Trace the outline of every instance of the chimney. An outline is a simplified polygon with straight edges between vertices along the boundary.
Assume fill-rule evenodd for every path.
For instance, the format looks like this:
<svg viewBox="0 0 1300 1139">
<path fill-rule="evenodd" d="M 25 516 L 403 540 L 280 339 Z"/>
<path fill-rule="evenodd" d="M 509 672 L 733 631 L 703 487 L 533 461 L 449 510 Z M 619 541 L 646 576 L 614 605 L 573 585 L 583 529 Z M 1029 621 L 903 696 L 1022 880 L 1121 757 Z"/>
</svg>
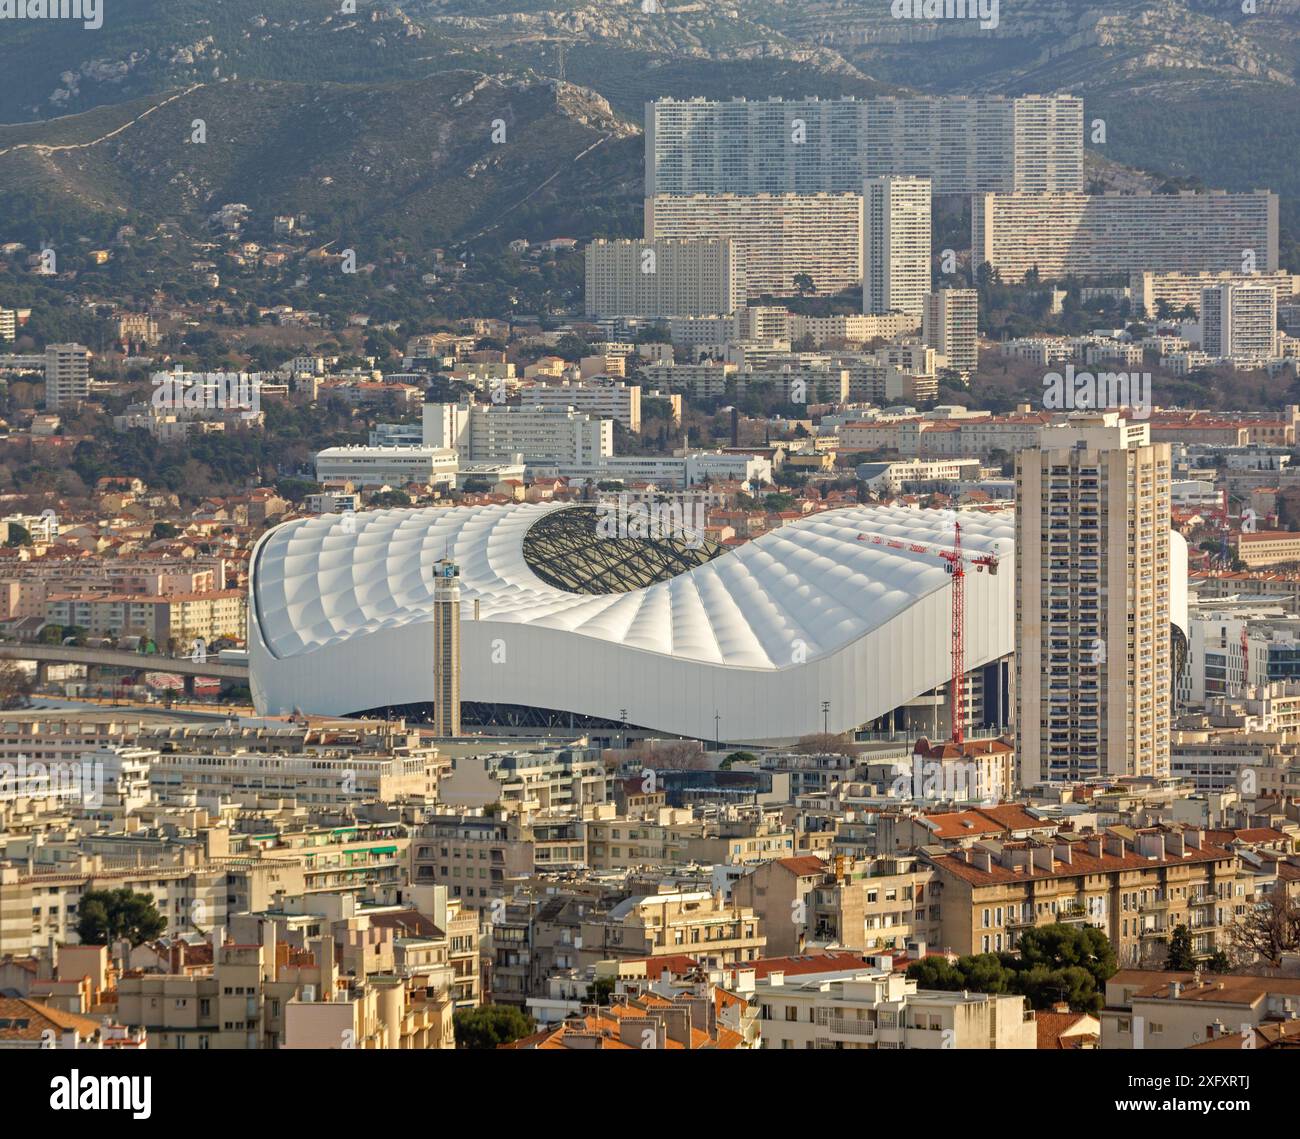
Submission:
<svg viewBox="0 0 1300 1139">
<path fill-rule="evenodd" d="M 224 926 L 216 926 L 212 932 L 212 954 L 214 970 L 221 963 L 222 951 L 224 947 L 224 943 L 225 933 Z"/>
</svg>

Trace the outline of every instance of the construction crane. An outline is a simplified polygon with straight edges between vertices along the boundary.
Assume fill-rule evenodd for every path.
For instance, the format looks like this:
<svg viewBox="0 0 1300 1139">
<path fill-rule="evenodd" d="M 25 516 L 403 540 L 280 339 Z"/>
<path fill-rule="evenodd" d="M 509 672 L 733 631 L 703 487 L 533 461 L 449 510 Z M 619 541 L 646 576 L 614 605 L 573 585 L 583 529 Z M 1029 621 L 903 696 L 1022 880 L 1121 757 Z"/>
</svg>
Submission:
<svg viewBox="0 0 1300 1139">
<path fill-rule="evenodd" d="M 954 520 L 954 544 L 949 548 L 895 538 L 881 534 L 859 533 L 856 540 L 880 546 L 937 557 L 946 562 L 946 570 L 952 577 L 951 644 L 952 666 L 951 697 L 952 741 L 960 746 L 965 742 L 965 713 L 962 687 L 965 670 L 964 641 L 964 579 L 968 565 L 977 572 L 987 569 L 990 574 L 997 574 L 998 558 L 991 554 L 969 555 L 962 550 L 960 521 Z"/>
</svg>

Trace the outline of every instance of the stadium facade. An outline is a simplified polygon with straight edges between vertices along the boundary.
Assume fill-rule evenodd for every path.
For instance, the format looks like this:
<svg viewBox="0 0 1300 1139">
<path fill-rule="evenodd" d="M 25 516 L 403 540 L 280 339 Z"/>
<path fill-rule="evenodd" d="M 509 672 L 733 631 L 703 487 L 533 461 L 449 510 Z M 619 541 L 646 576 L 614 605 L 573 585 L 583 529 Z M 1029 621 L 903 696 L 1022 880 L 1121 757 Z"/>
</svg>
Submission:
<svg viewBox="0 0 1300 1139">
<path fill-rule="evenodd" d="M 732 742 L 789 739 L 828 728 L 837 732 L 869 723 L 944 683 L 950 674 L 950 575 L 935 550 L 952 544 L 953 513 L 884 507 L 849 508 L 810 516 L 735 548 L 716 547 L 688 533 L 641 537 L 618 530 L 606 537 L 595 506 L 509 505 L 456 509 L 392 510 L 291 521 L 267 533 L 254 549 L 249 644 L 254 699 L 260 712 L 340 715 L 423 704 L 433 699 L 433 567 L 445 557 L 461 567 L 463 701 L 556 710 L 666 733 Z M 1013 519 L 1010 512 L 962 514 L 964 547 L 999 558 L 999 572 L 967 575 L 966 661 L 970 671 L 1007 657 L 1014 641 Z"/>
</svg>

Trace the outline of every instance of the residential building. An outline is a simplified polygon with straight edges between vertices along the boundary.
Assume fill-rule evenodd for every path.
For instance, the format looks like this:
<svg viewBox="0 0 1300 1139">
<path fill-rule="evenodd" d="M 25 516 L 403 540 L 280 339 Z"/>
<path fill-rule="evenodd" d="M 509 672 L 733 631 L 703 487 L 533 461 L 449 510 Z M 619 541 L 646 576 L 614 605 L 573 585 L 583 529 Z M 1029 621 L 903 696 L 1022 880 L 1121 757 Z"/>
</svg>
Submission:
<svg viewBox="0 0 1300 1139">
<path fill-rule="evenodd" d="M 729 314 L 743 305 L 746 294 L 745 262 L 732 240 L 708 238 L 678 240 L 666 239 L 594 240 L 586 248 L 585 310 L 588 317 L 624 317 L 661 318 L 686 315 Z"/>
<path fill-rule="evenodd" d="M 682 890 L 630 896 L 605 913 L 591 915 L 582 922 L 580 959 L 583 964 L 627 957 L 654 957 L 688 953 L 710 967 L 743 963 L 761 956 L 766 942 L 758 917 L 751 908 L 727 902 L 707 890 Z"/>
<path fill-rule="evenodd" d="M 672 195 L 659 194 L 645 200 L 645 239 L 705 239 L 729 241 L 744 267 L 746 297 L 790 296 L 800 291 L 800 278 L 809 277 L 816 292 L 825 295 L 855 287 L 862 282 L 863 206 L 861 193 L 710 194 Z"/>
<path fill-rule="evenodd" d="M 1083 102 L 1072 95 L 988 96 L 915 96 L 822 100 L 816 98 L 755 100 L 661 99 L 645 105 L 646 196 L 699 193 L 805 193 L 855 191 L 868 176 L 909 175 L 933 179 L 937 194 L 969 194 L 984 191 L 1050 193 L 1082 190 Z"/>
<path fill-rule="evenodd" d="M 526 406 L 536 406 L 551 410 L 571 408 L 579 413 L 603 419 L 610 419 L 620 423 L 630 432 L 639 432 L 641 428 L 641 404 L 642 390 L 640 386 L 619 381 L 590 380 L 586 381 L 563 381 L 557 384 L 535 384 L 521 392 L 521 402 Z"/>
<path fill-rule="evenodd" d="M 613 422 L 564 406 L 516 406 L 428 402 L 423 406 L 424 446 L 450 449 L 457 457 L 474 462 L 509 462 L 521 456 L 529 464 L 549 462 L 570 465 L 589 465 L 613 456 Z"/>
<path fill-rule="evenodd" d="M 1201 304 L 1201 334 L 1203 351 L 1211 357 L 1263 361 L 1278 356 L 1277 289 L 1268 285 L 1238 284 L 1223 284 L 1203 289 Z"/>
<path fill-rule="evenodd" d="M 1278 268 L 1278 196 L 1271 191 L 1197 193 L 1186 191 L 1175 194 L 987 193 L 975 195 L 972 210 L 972 261 L 977 267 L 987 264 L 1007 282 L 1019 282 L 1032 270 L 1045 282 L 1070 276 L 1087 278 L 1140 272 L 1179 273 L 1241 271 L 1246 254 L 1251 258 L 1248 268 L 1271 273 Z"/>
<path fill-rule="evenodd" d="M 940 945 L 959 954 L 1013 952 L 1024 930 L 1055 922 L 1091 926 L 1103 930 L 1114 946 L 1121 965 L 1155 966 L 1163 962 L 1171 932 L 1179 925 L 1189 926 L 1194 953 L 1204 957 L 1228 946 L 1229 928 L 1247 905 L 1245 882 L 1233 851 L 1210 841 L 1203 829 L 1170 826 L 1129 830 L 1113 827 L 1103 833 L 1080 836 L 1062 834 L 1047 840 L 980 842 L 948 854 L 926 854 L 925 859 L 936 871 L 941 900 Z"/>
<path fill-rule="evenodd" d="M 927 294 L 923 314 L 922 341 L 947 359 L 947 366 L 960 371 L 973 372 L 978 365 L 978 294 L 976 290 L 944 288 Z"/>
<path fill-rule="evenodd" d="M 84 346 L 74 343 L 48 344 L 45 354 L 45 406 L 48 411 L 57 411 L 75 407 L 86 399 L 89 393 L 91 351 Z"/>
<path fill-rule="evenodd" d="M 870 314 L 904 313 L 918 323 L 922 319 L 931 285 L 930 259 L 931 243 L 931 184 L 929 179 L 891 175 L 866 179 L 863 189 L 863 312 Z"/>
<path fill-rule="evenodd" d="M 1162 776 L 1169 772 L 1169 712 L 1172 701 L 1171 623 L 1170 445 L 1150 443 L 1147 424 L 1126 422 L 1114 411 L 1098 415 L 1075 415 L 1042 429 L 1039 445 L 1016 454 L 1016 516 L 1017 752 L 1023 785 L 1043 780 L 1128 775 Z"/>
<path fill-rule="evenodd" d="M 1220 1042 L 1239 1049 L 1249 1045 L 1241 1040 L 1243 1031 L 1251 1036 L 1248 1044 L 1257 1046 L 1256 1033 L 1268 1044 L 1279 1030 L 1292 1030 L 1300 1013 L 1300 978 L 1236 973 L 1225 975 L 1197 972 L 1160 972 L 1120 969 L 1106 983 L 1106 1007 L 1100 1012 L 1102 1049 L 1182 1049 Z"/>
<path fill-rule="evenodd" d="M 885 957 L 883 967 L 803 978 L 772 971 L 754 990 L 754 999 L 759 1003 L 763 1048 L 786 1050 L 825 1049 L 868 1050 L 923 1049 L 1036 1049 L 1037 1033 L 1033 1011 L 1025 1007 L 1024 997 L 967 992 L 920 990 L 916 981 L 892 971 L 892 960 Z"/>
<path fill-rule="evenodd" d="M 454 485 L 458 468 L 457 453 L 447 448 L 427 446 L 342 446 L 325 448 L 315 455 L 316 478 L 319 482 L 330 484 L 348 483 L 358 487 L 403 487 L 410 484 L 429 486 L 440 484 L 449 487 Z"/>
</svg>

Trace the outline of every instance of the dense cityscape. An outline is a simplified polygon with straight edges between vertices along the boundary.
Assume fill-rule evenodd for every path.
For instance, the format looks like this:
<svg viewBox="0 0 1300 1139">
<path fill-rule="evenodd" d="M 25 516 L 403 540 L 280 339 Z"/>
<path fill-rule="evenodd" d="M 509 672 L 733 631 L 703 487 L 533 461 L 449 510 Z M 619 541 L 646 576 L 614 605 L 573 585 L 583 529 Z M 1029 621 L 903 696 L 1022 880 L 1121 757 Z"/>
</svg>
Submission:
<svg viewBox="0 0 1300 1139">
<path fill-rule="evenodd" d="M 1294 122 L 1300 17 L 1290 5 L 1115 2 L 1076 25 L 1052 0 L 733 6 L 662 3 L 307 3 L 300 18 L 192 4 L 2 4 L 0 158 L 0 1066 L 42 1061 L 34 1105 L 184 1119 L 184 1052 L 222 1051 L 220 1075 L 330 1077 L 334 1052 L 963 1051 L 906 1059 L 912 1077 L 1002 1080 L 1019 1071 L 1107 1113 L 1249 1113 L 1271 1053 L 1300 1048 L 1300 187 L 1209 131 L 1177 152 L 1068 65 L 1044 81 L 1013 52 L 1102 60 L 1163 13 L 1173 22 L 1127 75 L 1218 125 L 1223 94 L 1267 81 Z"/>
</svg>

